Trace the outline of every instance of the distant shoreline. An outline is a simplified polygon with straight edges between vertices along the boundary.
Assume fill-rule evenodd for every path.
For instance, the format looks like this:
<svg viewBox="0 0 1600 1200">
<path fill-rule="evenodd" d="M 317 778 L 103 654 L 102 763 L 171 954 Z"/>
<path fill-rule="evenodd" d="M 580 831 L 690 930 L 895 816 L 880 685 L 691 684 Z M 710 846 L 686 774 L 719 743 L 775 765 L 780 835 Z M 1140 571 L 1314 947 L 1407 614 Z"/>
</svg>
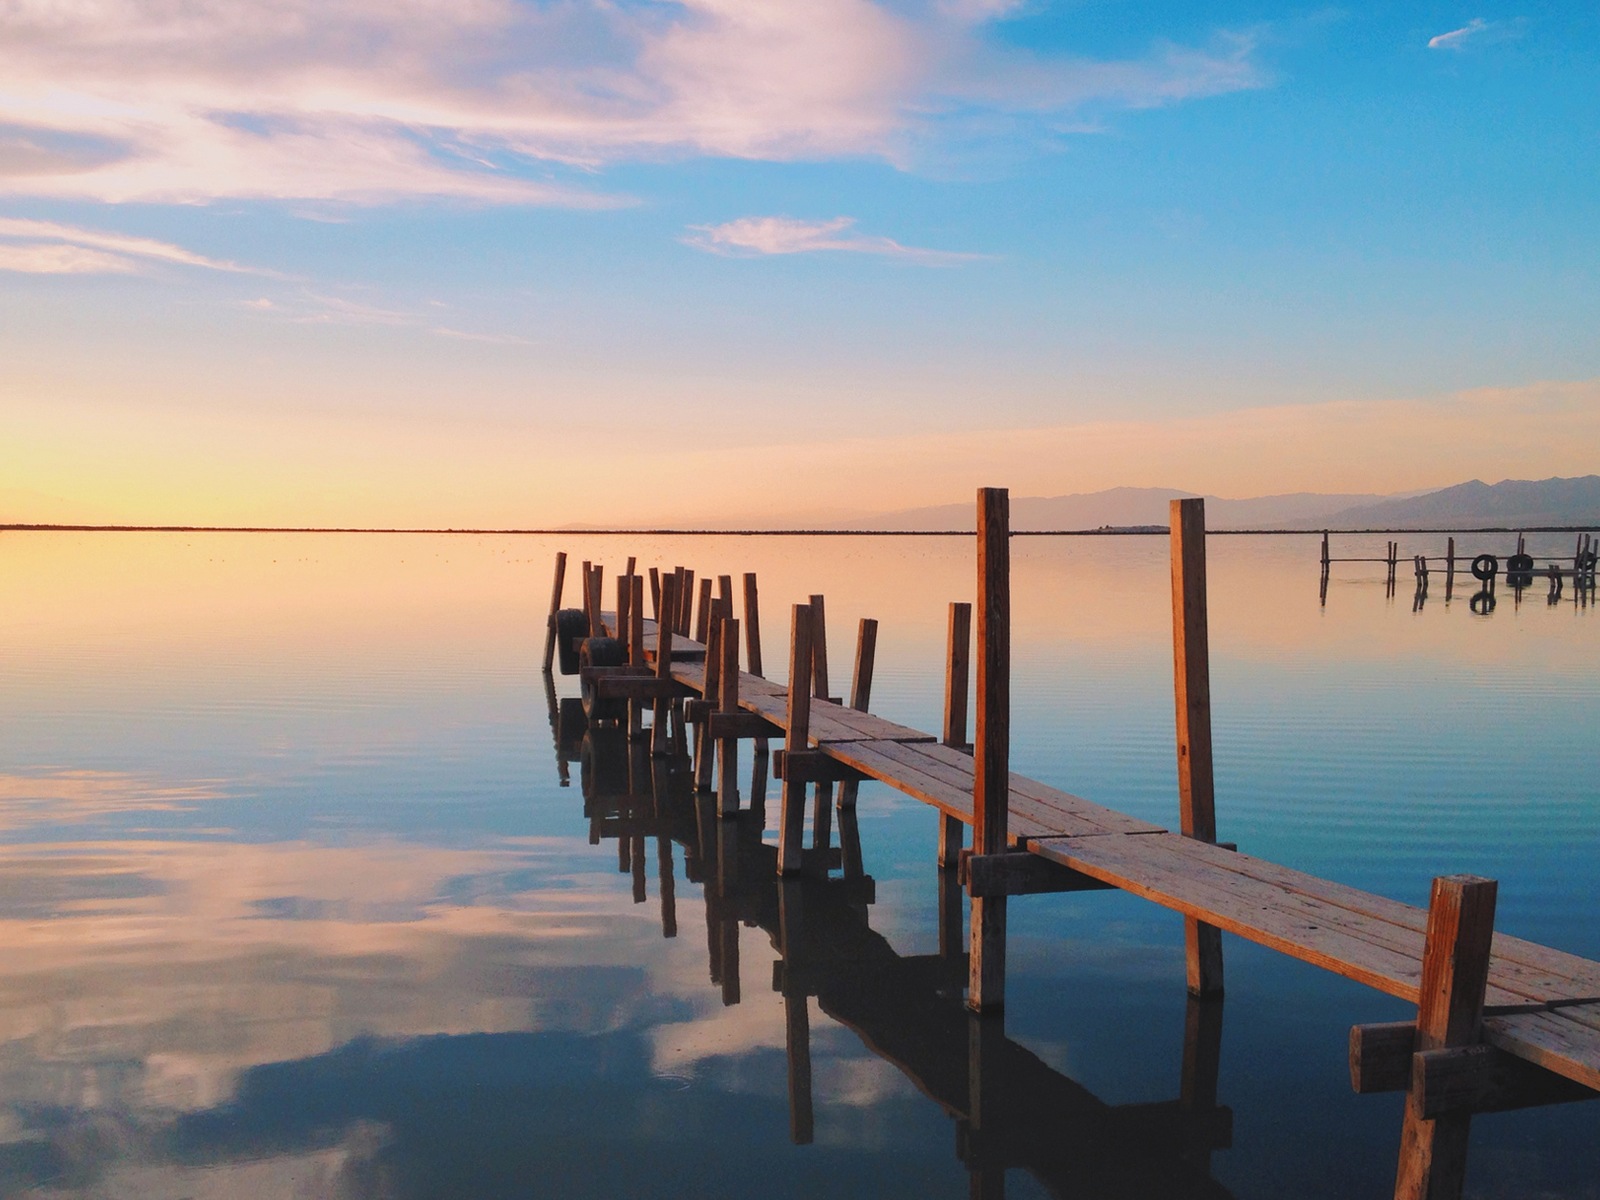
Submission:
<svg viewBox="0 0 1600 1200">
<path fill-rule="evenodd" d="M 605 529 L 541 528 L 423 528 L 164 525 L 111 525 L 10 523 L 0 525 L 0 532 L 256 533 L 454 535 L 477 536 L 604 536 L 849 537 L 974 537 L 974 530 L 800 529 L 609 528 Z M 1209 529 L 1206 533 L 1221 536 L 1276 536 L 1319 537 L 1323 534 L 1357 534 L 1574 533 L 1591 532 L 1599 522 L 1585 525 L 1411 528 L 1386 527 L 1310 529 Z M 1012 537 L 1167 536 L 1166 527 L 1107 527 L 1094 529 L 1012 530 Z"/>
</svg>

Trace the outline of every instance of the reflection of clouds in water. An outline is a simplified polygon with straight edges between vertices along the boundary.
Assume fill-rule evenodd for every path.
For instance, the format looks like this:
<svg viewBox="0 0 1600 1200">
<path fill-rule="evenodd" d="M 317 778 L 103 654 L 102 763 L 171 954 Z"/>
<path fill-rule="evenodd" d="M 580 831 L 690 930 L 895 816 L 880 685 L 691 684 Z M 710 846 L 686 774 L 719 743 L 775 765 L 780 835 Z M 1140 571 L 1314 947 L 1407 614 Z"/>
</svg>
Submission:
<svg viewBox="0 0 1600 1200">
<path fill-rule="evenodd" d="M 225 795 L 218 781 L 173 782 L 124 772 L 77 769 L 58 769 L 33 772 L 0 774 L 0 830 L 39 824 L 79 824 L 103 817 L 134 811 L 188 812 Z"/>
<path fill-rule="evenodd" d="M 0 1088 L 14 1104 L 78 1109 L 181 1110 L 212 1106 L 231 1094 L 238 1071 L 260 1064 L 312 1056 L 361 1036 L 403 1037 L 552 1028 L 590 1033 L 679 1016 L 669 990 L 651 989 L 648 976 L 664 953 L 653 919 L 601 879 L 565 869 L 576 844 L 528 840 L 481 849 L 447 849 L 392 843 L 347 848 L 304 844 L 128 843 L 12 847 L 0 852 L 0 880 L 55 880 L 58 892 L 105 890 L 106 879 L 121 888 L 115 907 L 63 903 L 14 914 L 0 906 L 0 946 L 9 968 L 0 979 Z M 558 886 L 511 895 L 505 889 L 531 871 Z M 465 892 L 474 902 L 461 906 L 441 897 Z"/>
</svg>

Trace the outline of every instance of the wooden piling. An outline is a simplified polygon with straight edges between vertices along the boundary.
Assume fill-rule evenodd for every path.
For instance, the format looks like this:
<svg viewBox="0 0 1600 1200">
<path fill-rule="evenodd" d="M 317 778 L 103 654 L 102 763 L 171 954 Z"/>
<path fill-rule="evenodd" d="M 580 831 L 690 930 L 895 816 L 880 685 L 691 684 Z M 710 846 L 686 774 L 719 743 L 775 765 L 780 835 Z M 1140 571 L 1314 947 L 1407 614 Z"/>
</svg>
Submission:
<svg viewBox="0 0 1600 1200">
<path fill-rule="evenodd" d="M 644 588 L 644 579 L 636 574 L 631 576 L 628 644 L 629 643 L 629 663 L 638 669 L 646 666 L 646 650 L 644 642 L 643 608 Z M 642 716 L 644 706 L 642 701 L 634 700 L 629 703 L 628 731 L 630 739 L 637 739 L 641 736 L 643 727 Z"/>
<path fill-rule="evenodd" d="M 813 695 L 825 699 L 830 698 L 826 632 L 825 601 L 823 595 L 814 595 L 809 596 L 809 606 L 812 612 Z"/>
<path fill-rule="evenodd" d="M 687 639 L 691 635 L 694 597 L 694 572 L 686 568 L 679 568 L 681 573 L 676 598 L 678 616 L 676 633 Z"/>
<path fill-rule="evenodd" d="M 862 618 L 859 623 L 857 645 L 849 704 L 852 709 L 861 712 L 867 712 L 870 704 L 870 695 L 875 659 L 875 651 L 878 623 L 875 619 Z M 841 783 L 837 805 L 841 809 L 853 809 L 857 802 L 859 783 L 855 779 Z"/>
<path fill-rule="evenodd" d="M 706 657 L 704 663 L 704 700 L 715 704 L 720 693 L 721 667 L 721 623 L 716 618 L 721 604 L 712 603 L 703 615 L 701 623 L 706 626 L 705 637 L 701 639 L 706 648 Z M 694 742 L 694 779 L 696 789 L 702 791 L 711 789 L 713 778 L 713 767 L 716 750 L 715 742 L 711 735 L 709 713 L 696 722 Z M 703 594 L 709 593 L 709 587 L 703 587 Z M 709 579 L 702 582 L 709 584 Z"/>
<path fill-rule="evenodd" d="M 949 607 L 945 698 L 942 743 L 948 746 L 963 748 L 967 746 L 967 725 L 972 604 L 953 601 Z M 940 812 L 939 818 L 938 866 L 945 871 L 957 868 L 965 837 L 965 827 L 958 817 Z"/>
<path fill-rule="evenodd" d="M 813 611 L 808 605 L 796 604 L 792 606 L 792 622 L 787 723 L 785 741 L 786 753 L 808 750 L 812 672 L 813 630 Z M 785 771 L 781 792 L 781 809 L 777 867 L 780 875 L 799 873 L 802 865 L 805 783 L 794 779 L 792 772 Z"/>
<path fill-rule="evenodd" d="M 1210 701 L 1204 501 L 1198 498 L 1171 501 L 1171 543 L 1177 755 L 1181 834 L 1205 842 L 1216 842 L 1216 835 Z M 1189 916 L 1185 920 L 1186 970 L 1189 992 L 1198 996 L 1219 994 L 1224 990 L 1220 930 Z"/>
<path fill-rule="evenodd" d="M 1420 1052 L 1475 1044 L 1480 1038 L 1491 951 L 1497 887 L 1493 880 L 1464 875 L 1436 878 L 1432 886 L 1422 972 L 1415 1049 Z M 1422 1115 L 1420 1093 L 1414 1088 L 1408 1092 L 1395 1191 L 1396 1200 L 1458 1200 L 1463 1190 L 1470 1115 L 1462 1112 L 1428 1119 Z"/>
<path fill-rule="evenodd" d="M 973 852 L 986 855 L 1004 853 L 1008 844 L 1010 683 L 1009 500 L 1007 489 L 983 488 L 977 494 L 977 703 L 976 707 Z M 1006 919 L 1006 898 L 972 896 L 968 1007 L 977 1012 L 997 1012 L 1003 1009 Z"/>
<path fill-rule="evenodd" d="M 656 675 L 658 680 L 669 680 L 676 613 L 676 604 L 678 579 L 676 575 L 669 575 L 661 580 L 660 608 L 658 614 Z M 650 750 L 654 755 L 663 756 L 670 752 L 669 737 L 672 704 L 670 699 L 664 694 L 655 699 Z"/>
<path fill-rule="evenodd" d="M 1455 538 L 1450 535 L 1447 539 L 1446 560 L 1446 586 L 1445 597 L 1447 601 L 1453 598 L 1453 586 L 1456 567 Z"/>
<path fill-rule="evenodd" d="M 653 619 L 658 622 L 661 620 L 661 575 L 658 567 L 651 567 L 649 571 L 649 579 L 652 597 L 652 607 Z"/>
<path fill-rule="evenodd" d="M 543 670 L 547 675 L 552 672 L 556 649 L 557 633 L 557 616 L 559 612 L 563 593 L 566 562 L 566 552 L 558 552 L 556 557 L 547 631 L 543 660 Z"/>
<path fill-rule="evenodd" d="M 744 611 L 744 622 L 746 642 L 746 664 L 748 673 L 757 676 L 763 676 L 760 639 L 757 577 L 755 573 L 745 573 L 743 577 Z"/>
<path fill-rule="evenodd" d="M 720 693 L 717 698 L 719 711 L 727 715 L 739 712 L 739 643 L 740 621 L 727 616 L 721 622 L 720 643 Z M 736 816 L 739 810 L 737 779 L 738 771 L 738 742 L 736 738 L 726 738 L 718 748 L 718 810 L 721 817 Z M 722 608 L 725 613 L 731 611 L 731 600 Z"/>
<path fill-rule="evenodd" d="M 711 623 L 714 581 L 709 575 L 700 580 L 699 600 L 694 631 L 694 640 L 704 645 L 708 644 Z"/>
</svg>

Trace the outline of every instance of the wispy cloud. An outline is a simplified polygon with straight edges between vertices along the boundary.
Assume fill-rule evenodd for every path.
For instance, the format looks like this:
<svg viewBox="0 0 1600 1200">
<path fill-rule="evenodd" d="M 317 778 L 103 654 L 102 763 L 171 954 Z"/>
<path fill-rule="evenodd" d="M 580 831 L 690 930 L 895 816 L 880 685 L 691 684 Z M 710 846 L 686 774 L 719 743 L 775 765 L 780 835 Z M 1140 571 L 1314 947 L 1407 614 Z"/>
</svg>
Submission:
<svg viewBox="0 0 1600 1200">
<path fill-rule="evenodd" d="M 535 343 L 517 334 L 474 331 L 433 324 L 437 317 L 402 308 L 388 307 L 361 300 L 329 295 L 307 289 L 301 289 L 277 298 L 263 296 L 241 301 L 242 307 L 282 322 L 305 325 L 352 326 L 372 326 L 413 329 L 446 339 L 497 345 L 526 346 Z M 429 307 L 443 307 L 435 301 Z"/>
<path fill-rule="evenodd" d="M 0 217 L 0 270 L 37 274 L 137 273 L 149 262 L 167 263 L 219 271 L 268 275 L 273 273 L 197 254 L 177 245 L 153 239 L 84 228 L 49 221 Z"/>
<path fill-rule="evenodd" d="M 780 216 L 741 218 L 718 225 L 693 226 L 684 243 L 709 252 L 733 256 L 759 256 L 827 252 L 854 252 L 905 259 L 929 265 L 938 265 L 978 259 L 986 256 L 906 246 L 889 238 L 853 232 L 855 218 L 840 217 L 822 221 L 809 221 Z"/>
<path fill-rule="evenodd" d="M 1481 18 L 1473 18 L 1465 26 L 1430 38 L 1427 44 L 1429 49 L 1459 49 L 1470 39 L 1489 30 L 1492 24 Z"/>
<path fill-rule="evenodd" d="M 671 4 L 618 0 L 280 0 L 267 6 L 228 0 L 7 0 L 0 60 L 0 194 L 153 202 L 201 202 L 224 197 L 373 203 L 432 196 L 471 202 L 605 206 L 624 202 L 595 192 L 591 171 L 618 160 L 701 155 L 779 160 L 866 156 L 910 166 L 930 146 L 982 123 L 1001 139 L 1038 122 L 1051 131 L 1080 126 L 1084 108 L 1146 108 L 1262 84 L 1249 39 L 1224 36 L 1199 46 L 1156 45 L 1144 54 L 1114 61 L 1022 50 L 995 36 L 993 26 L 1018 7 L 1012 0 L 686 0 Z"/>
</svg>

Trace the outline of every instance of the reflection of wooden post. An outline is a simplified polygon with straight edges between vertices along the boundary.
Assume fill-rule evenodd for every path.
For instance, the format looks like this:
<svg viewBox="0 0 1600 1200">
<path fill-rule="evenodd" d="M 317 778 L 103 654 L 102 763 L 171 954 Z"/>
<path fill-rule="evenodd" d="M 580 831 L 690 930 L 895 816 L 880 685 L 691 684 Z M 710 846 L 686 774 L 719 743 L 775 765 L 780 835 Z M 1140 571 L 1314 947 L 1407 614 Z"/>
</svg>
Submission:
<svg viewBox="0 0 1600 1200">
<path fill-rule="evenodd" d="M 852 709 L 862 712 L 868 711 L 875 660 L 875 651 L 878 622 L 870 618 L 862 618 L 859 625 L 857 645 L 851 692 L 849 702 Z M 840 810 L 853 809 L 857 802 L 859 783 L 852 779 L 841 783 L 838 804 Z"/>
<path fill-rule="evenodd" d="M 1004 1035 L 1003 1018 L 997 1015 L 986 1016 L 972 1015 L 969 1019 L 968 1100 L 968 1145 L 969 1195 L 976 1200 L 1004 1200 L 1005 1166 L 1002 1141 L 1003 1115 L 997 1110 L 1006 1091 L 1000 1073 Z"/>
<path fill-rule="evenodd" d="M 967 724 L 972 605 L 953 601 L 949 609 L 945 702 L 942 741 L 946 746 L 961 747 L 967 743 Z M 963 823 L 956 817 L 941 813 L 939 819 L 938 865 L 943 869 L 954 869 L 958 864 L 965 837 Z"/>
<path fill-rule="evenodd" d="M 669 939 L 677 937 L 677 923 L 675 901 L 675 883 L 673 845 L 670 837 L 662 836 L 657 838 L 658 846 L 658 876 L 660 896 L 662 936 Z"/>
<path fill-rule="evenodd" d="M 1181 829 L 1182 835 L 1209 843 L 1216 840 L 1209 678 L 1204 502 L 1201 498 L 1171 501 L 1171 540 L 1177 752 Z M 1188 989 L 1195 995 L 1216 995 L 1224 989 L 1220 929 L 1186 916 L 1185 934 Z"/>
<path fill-rule="evenodd" d="M 1188 1119 L 1184 1132 L 1183 1157 L 1191 1163 L 1204 1178 L 1210 1176 L 1210 1157 L 1215 1141 L 1214 1137 L 1220 1067 L 1223 1005 L 1221 997 L 1198 997 L 1190 995 L 1187 1000 L 1180 1092 L 1180 1109 Z"/>
<path fill-rule="evenodd" d="M 1415 1046 L 1415 1052 L 1470 1045 L 1479 1041 L 1491 950 L 1497 886 L 1494 881 L 1466 875 L 1436 878 L 1433 882 L 1423 963 Z M 1422 1117 L 1418 1089 L 1408 1091 L 1395 1192 L 1396 1200 L 1456 1200 L 1462 1195 L 1470 1117 L 1466 1112 L 1429 1119 Z"/>
<path fill-rule="evenodd" d="M 805 989 L 794 981 L 800 977 L 803 939 L 802 884 L 796 880 L 779 881 L 779 949 L 783 960 L 782 972 L 791 1132 L 791 1139 L 796 1145 L 810 1144 L 814 1137 L 808 998 Z"/>
<path fill-rule="evenodd" d="M 736 713 L 738 709 L 739 685 L 739 638 L 740 622 L 736 619 L 724 618 L 719 636 L 721 661 L 720 672 L 720 693 L 717 698 L 719 711 L 726 714 Z M 718 749 L 718 780 L 719 814 L 724 817 L 736 815 L 739 808 L 737 783 L 738 759 L 738 740 L 731 737 L 723 740 Z M 731 612 L 731 604 L 721 604 L 723 613 Z"/>
<path fill-rule="evenodd" d="M 977 505 L 977 709 L 975 735 L 974 853 L 987 855 L 1003 853 L 1008 847 L 1010 650 L 1009 494 L 1005 489 L 980 488 Z M 978 1012 L 998 1012 L 1003 1005 L 1006 920 L 1006 898 L 972 896 L 968 1006 Z"/>
<path fill-rule="evenodd" d="M 785 743 L 787 753 L 809 749 L 809 720 L 812 674 L 812 608 L 797 603 L 793 607 L 788 698 L 788 720 Z M 781 809 L 778 854 L 778 870 L 781 875 L 801 871 L 805 790 L 805 783 L 794 779 L 794 773 L 786 771 L 781 790 Z"/>
<path fill-rule="evenodd" d="M 548 675 L 552 670 L 556 648 L 557 630 L 557 615 L 560 609 L 563 590 L 566 561 L 566 552 L 558 552 L 556 556 L 554 578 L 543 661 L 543 669 Z"/>
<path fill-rule="evenodd" d="M 813 696 L 825 699 L 830 697 L 826 634 L 825 601 L 823 595 L 811 595 L 808 600 L 811 611 Z"/>
<path fill-rule="evenodd" d="M 658 638 L 656 668 L 657 680 L 670 679 L 670 668 L 676 619 L 677 581 L 675 574 L 663 577 L 657 628 Z M 671 700 L 664 694 L 657 697 L 654 707 L 651 747 L 653 755 L 665 755 L 669 753 L 669 735 Z"/>
</svg>

